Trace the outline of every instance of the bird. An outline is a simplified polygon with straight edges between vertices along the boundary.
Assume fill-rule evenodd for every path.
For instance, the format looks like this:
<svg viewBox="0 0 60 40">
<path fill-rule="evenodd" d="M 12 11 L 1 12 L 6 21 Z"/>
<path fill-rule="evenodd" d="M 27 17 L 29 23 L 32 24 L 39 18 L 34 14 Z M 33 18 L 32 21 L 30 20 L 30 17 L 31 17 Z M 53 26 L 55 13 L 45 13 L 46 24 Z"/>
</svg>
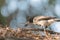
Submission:
<svg viewBox="0 0 60 40">
<path fill-rule="evenodd" d="M 56 18 L 56 17 L 44 16 L 37 16 L 33 18 L 33 23 L 34 25 L 38 25 L 46 28 L 51 25 L 51 24 L 55 22 L 60 21 L 60 19 Z"/>
</svg>

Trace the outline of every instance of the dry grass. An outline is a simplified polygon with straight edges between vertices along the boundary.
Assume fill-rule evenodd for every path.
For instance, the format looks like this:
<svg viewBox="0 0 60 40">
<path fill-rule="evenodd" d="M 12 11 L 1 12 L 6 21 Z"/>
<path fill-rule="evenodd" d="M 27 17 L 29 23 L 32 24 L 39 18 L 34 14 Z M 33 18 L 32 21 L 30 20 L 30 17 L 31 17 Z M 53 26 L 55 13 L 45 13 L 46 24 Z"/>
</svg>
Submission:
<svg viewBox="0 0 60 40">
<path fill-rule="evenodd" d="M 44 31 L 40 29 L 31 28 L 27 28 L 23 29 L 24 28 L 13 29 L 8 27 L 2 28 L 0 26 L 0 40 L 60 40 L 60 34 L 54 33 L 56 34 L 52 34 L 48 31 Z M 42 35 L 40 32 L 44 33 L 46 35 Z M 52 32 L 52 31 L 51 30 L 51 32 Z"/>
</svg>

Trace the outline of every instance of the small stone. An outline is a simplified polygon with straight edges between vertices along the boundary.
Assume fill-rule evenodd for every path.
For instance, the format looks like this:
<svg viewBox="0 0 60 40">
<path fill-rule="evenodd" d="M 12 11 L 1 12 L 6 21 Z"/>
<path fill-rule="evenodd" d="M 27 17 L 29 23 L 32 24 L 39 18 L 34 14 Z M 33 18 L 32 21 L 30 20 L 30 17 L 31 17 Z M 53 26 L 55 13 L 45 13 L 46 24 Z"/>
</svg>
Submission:
<svg viewBox="0 0 60 40">
<path fill-rule="evenodd" d="M 54 32 L 60 33 L 60 22 L 56 22 L 52 23 L 49 27 L 49 29 L 53 31 Z"/>
</svg>

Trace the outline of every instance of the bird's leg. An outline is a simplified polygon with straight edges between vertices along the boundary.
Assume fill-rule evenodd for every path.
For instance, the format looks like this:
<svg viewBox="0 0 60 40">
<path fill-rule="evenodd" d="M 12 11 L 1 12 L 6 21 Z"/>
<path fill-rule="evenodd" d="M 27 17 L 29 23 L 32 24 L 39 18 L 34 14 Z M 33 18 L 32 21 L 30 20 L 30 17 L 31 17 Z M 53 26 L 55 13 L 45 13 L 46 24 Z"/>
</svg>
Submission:
<svg viewBox="0 0 60 40">
<path fill-rule="evenodd" d="M 45 34 L 46 34 L 46 27 L 44 26 L 42 26 L 43 29 Z"/>
</svg>

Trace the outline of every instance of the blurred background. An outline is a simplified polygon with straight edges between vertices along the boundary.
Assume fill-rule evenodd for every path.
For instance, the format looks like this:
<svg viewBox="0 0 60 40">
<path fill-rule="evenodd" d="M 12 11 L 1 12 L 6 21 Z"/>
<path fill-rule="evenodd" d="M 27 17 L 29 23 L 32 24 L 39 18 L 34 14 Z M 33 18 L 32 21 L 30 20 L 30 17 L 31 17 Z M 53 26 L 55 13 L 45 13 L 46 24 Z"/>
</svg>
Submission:
<svg viewBox="0 0 60 40">
<path fill-rule="evenodd" d="M 1 8 L 5 2 L 5 0 L 0 0 L 0 25 L 6 25 L 7 24 L 6 19 L 6 18 L 1 15 Z"/>
<path fill-rule="evenodd" d="M 0 25 L 6 25 L 7 23 L 7 22 L 6 18 L 1 15 L 1 7 L 4 5 L 5 1 L 6 0 L 0 0 Z M 50 5 L 54 5 L 55 3 L 54 4 L 55 0 L 51 0 L 49 1 Z"/>
</svg>

